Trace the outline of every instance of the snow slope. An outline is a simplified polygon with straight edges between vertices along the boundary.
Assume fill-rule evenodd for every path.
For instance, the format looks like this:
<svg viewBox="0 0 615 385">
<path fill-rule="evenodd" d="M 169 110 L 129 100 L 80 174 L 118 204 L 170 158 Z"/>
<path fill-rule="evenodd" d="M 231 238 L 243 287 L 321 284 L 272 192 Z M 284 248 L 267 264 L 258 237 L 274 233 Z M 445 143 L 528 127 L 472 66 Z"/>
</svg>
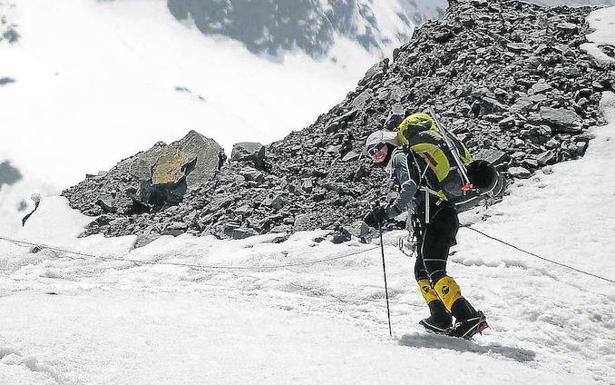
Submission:
<svg viewBox="0 0 615 385">
<path fill-rule="evenodd" d="M 299 233 L 280 245 L 271 243 L 274 234 L 240 241 L 224 241 L 186 236 L 162 238 L 141 249 L 131 250 L 133 237 L 74 239 L 89 219 L 67 208 L 63 198 L 47 198 L 18 237 L 94 254 L 102 259 L 45 250 L 32 254 L 25 248 L 2 241 L 0 305 L 3 328 L 0 337 L 0 376 L 10 384 L 184 384 L 295 383 L 360 384 L 420 382 L 432 381 L 435 372 L 460 384 L 523 384 L 540 379 L 543 384 L 611 384 L 615 374 L 615 286 L 531 258 L 463 229 L 449 270 L 462 284 L 466 294 L 488 314 L 493 328 L 473 342 L 429 335 L 419 331 L 416 323 L 426 312 L 411 276 L 413 262 L 393 246 L 404 232 L 387 233 L 385 238 L 391 299 L 394 339 L 388 339 L 378 246 L 352 242 L 342 246 L 312 241 L 326 232 Z M 594 203 L 604 191 L 613 191 L 613 179 L 596 177 L 613 152 L 615 129 L 615 94 L 605 96 L 604 107 L 610 106 L 609 126 L 594 129 L 596 137 L 583 160 L 556 165 L 549 173 L 528 181 L 526 186 L 515 185 L 507 201 L 480 214 L 487 218 L 474 226 L 545 256 L 614 278 L 615 268 L 606 256 L 615 253 L 609 235 L 613 233 L 615 206 L 610 199 L 598 209 Z M 144 266 L 105 258 L 122 258 L 146 262 Z M 193 268 L 177 264 L 194 264 L 227 268 Z M 306 265 L 297 265 L 330 258 L 340 259 Z M 465 216 L 465 223 L 475 220 L 476 212 Z M 593 231 L 600 222 L 603 232 Z"/>
<path fill-rule="evenodd" d="M 207 237 L 163 237 L 143 248 L 132 250 L 133 237 L 106 239 L 102 237 L 74 238 L 90 219 L 68 209 L 63 198 L 47 198 L 17 238 L 56 245 L 99 257 L 46 250 L 30 254 L 30 248 L 1 241 L 0 317 L 4 320 L 0 338 L 0 378 L 9 384 L 195 384 L 284 383 L 371 384 L 433 381 L 434 372 L 456 384 L 524 384 L 538 380 L 547 384 L 612 384 L 615 376 L 615 285 L 527 256 L 463 228 L 448 271 L 459 280 L 467 297 L 487 314 L 493 328 L 472 342 L 424 334 L 415 323 L 427 314 L 412 277 L 412 261 L 395 247 L 403 232 L 386 233 L 385 239 L 394 339 L 388 337 L 379 247 L 352 242 L 340 245 L 314 240 L 327 234 L 323 231 L 294 234 L 286 243 L 271 243 L 275 234 L 238 241 L 222 241 Z M 603 175 L 615 149 L 615 94 L 606 93 L 602 104 L 610 125 L 594 129 L 595 138 L 584 158 L 545 169 L 545 173 L 513 187 L 510 196 L 500 205 L 465 215 L 462 221 L 540 255 L 615 280 L 615 267 L 610 258 L 615 252 L 611 237 L 614 231 L 615 200 L 603 198 L 615 191 L 615 179 Z"/>
<path fill-rule="evenodd" d="M 2 319 L 0 373 L 13 384 L 86 384 L 295 383 L 404 383 L 409 377 L 419 382 L 432 381 L 435 371 L 459 384 L 523 384 L 540 379 L 542 383 L 611 384 L 615 375 L 615 286 L 525 255 L 462 229 L 449 271 L 460 281 L 467 296 L 488 314 L 493 329 L 473 343 L 424 334 L 415 323 L 426 313 L 412 278 L 412 261 L 394 247 L 402 231 L 385 235 L 394 338 L 388 339 L 379 247 L 352 242 L 342 246 L 312 241 L 325 232 L 300 233 L 281 244 L 270 243 L 274 234 L 235 242 L 186 236 L 162 238 L 141 249 L 131 250 L 133 237 L 107 239 L 97 236 L 78 240 L 74 238 L 89 219 L 67 208 L 62 198 L 48 198 L 17 237 L 98 255 L 99 259 L 46 250 L 31 255 L 28 248 L 2 242 L 0 312 Z M 612 156 L 615 131 L 615 95 L 607 94 L 603 104 L 610 109 L 608 126 L 594 129 L 596 136 L 583 160 L 558 165 L 524 185 L 516 185 L 505 202 L 479 214 L 487 219 L 478 222 L 476 212 L 465 215 L 464 221 L 533 252 L 614 279 L 615 268 L 608 257 L 615 252 L 612 241 L 614 201 L 602 199 L 605 191 L 614 192 L 613 180 L 599 173 Z M 147 263 L 141 265 L 109 258 L 131 259 Z M 306 265 L 297 265 L 330 258 L 335 260 Z M 200 269 L 179 264 L 207 266 Z"/>
<path fill-rule="evenodd" d="M 246 384 L 336 384 L 433 383 L 435 377 L 451 384 L 615 384 L 615 285 L 532 257 L 493 241 L 467 229 L 461 229 L 448 271 L 461 283 L 465 295 L 488 316 L 492 328 L 472 342 L 425 334 L 416 323 L 427 314 L 412 277 L 413 261 L 395 247 L 403 231 L 384 235 L 394 338 L 388 336 L 379 246 L 351 242 L 337 246 L 317 238 L 327 236 L 325 231 L 297 233 L 284 243 L 272 243 L 275 234 L 235 241 L 222 241 L 207 237 L 163 237 L 143 248 L 132 250 L 133 237 L 106 239 L 98 235 L 83 239 L 74 238 L 91 219 L 69 209 L 61 197 L 47 197 L 34 217 L 14 238 L 59 246 L 98 257 L 48 250 L 31 253 L 31 248 L 0 240 L 0 384 Z M 509 197 L 497 206 L 464 214 L 462 221 L 537 254 L 615 280 L 613 233 L 615 229 L 615 180 L 611 166 L 615 145 L 615 94 L 606 92 L 601 104 L 609 125 L 592 129 L 595 136 L 584 158 L 544 169 L 543 173 L 512 187 Z M 603 39 L 615 40 L 615 7 L 605 14 L 589 16 Z"/>
<path fill-rule="evenodd" d="M 459 350 L 443 349 L 437 360 L 431 359 L 427 349 L 415 349 L 383 342 L 350 321 L 318 315 L 305 315 L 289 309 L 265 309 L 261 306 L 209 295 L 166 293 L 103 292 L 78 295 L 17 294 L 2 301 L 3 308 L 15 308 L 8 318 L 9 332 L 3 333 L 4 338 L 19 338 L 14 331 L 18 322 L 27 322 L 29 348 L 23 351 L 14 350 L 2 359 L 0 378 L 3 384 L 233 384 L 351 384 L 408 383 L 409 379 L 429 379 L 435 374 L 454 379 L 457 384 L 484 383 L 499 384 L 507 382 L 511 373 L 517 373 L 515 379 L 526 384 L 544 374 L 542 370 L 529 367 L 520 359 L 510 359 L 486 352 L 464 353 L 464 342 L 459 343 Z M 581 377 L 555 373 L 546 378 L 545 384 L 589 383 Z M 463 361 L 465 368 L 458 365 L 442 365 L 443 360 Z M 481 369 L 481 379 L 475 379 Z M 432 344 L 428 337 L 423 343 Z"/>
</svg>

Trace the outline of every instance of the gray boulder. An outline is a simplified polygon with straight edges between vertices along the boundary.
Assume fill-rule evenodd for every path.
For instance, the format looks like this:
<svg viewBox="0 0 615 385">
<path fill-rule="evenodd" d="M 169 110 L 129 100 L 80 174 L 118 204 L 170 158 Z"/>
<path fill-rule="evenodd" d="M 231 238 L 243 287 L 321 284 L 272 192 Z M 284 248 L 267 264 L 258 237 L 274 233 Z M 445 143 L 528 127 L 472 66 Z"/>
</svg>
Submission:
<svg viewBox="0 0 615 385">
<path fill-rule="evenodd" d="M 293 227 L 294 232 L 295 231 L 305 231 L 314 229 L 314 223 L 313 225 L 315 214 L 301 214 L 296 216 Z"/>
<path fill-rule="evenodd" d="M 361 156 L 361 154 L 357 152 L 353 151 L 349 151 L 341 160 L 343 162 L 347 162 L 354 161 L 360 158 Z"/>
<path fill-rule="evenodd" d="M 531 51 L 531 47 L 527 44 L 523 43 L 510 43 L 506 45 L 507 48 L 513 52 L 520 53 Z"/>
<path fill-rule="evenodd" d="M 530 177 L 531 176 L 531 172 L 525 168 L 521 167 L 510 167 L 508 171 L 509 175 L 516 178 L 525 179 Z"/>
<path fill-rule="evenodd" d="M 251 167 L 244 167 L 238 171 L 240 175 L 244 177 L 247 181 L 252 181 L 260 184 L 264 182 L 265 178 L 264 174 L 260 171 Z"/>
<path fill-rule="evenodd" d="M 234 239 L 235 240 L 239 240 L 247 238 L 253 236 L 258 235 L 258 232 L 252 229 L 244 228 L 240 227 L 236 227 L 232 225 L 226 225 L 223 230 L 224 238 Z"/>
<path fill-rule="evenodd" d="M 138 200 L 145 204 L 163 205 L 168 203 L 173 204 L 179 203 L 187 191 L 197 187 L 212 178 L 221 166 L 225 159 L 224 150 L 213 140 L 205 137 L 195 131 L 190 131 L 184 138 L 169 145 L 158 143 L 151 149 L 136 158 L 131 166 L 132 175 L 139 178 Z"/>
<path fill-rule="evenodd" d="M 574 127 L 580 124 L 581 120 L 575 111 L 566 109 L 559 108 L 541 107 L 539 113 L 542 120 L 550 124 L 562 129 L 569 129 Z"/>
<path fill-rule="evenodd" d="M 219 170 L 225 159 L 224 151 L 216 142 L 194 131 L 190 131 L 185 137 L 168 145 L 163 142 L 158 142 L 148 150 L 134 155 L 120 162 L 108 172 L 89 178 L 63 192 L 73 208 L 77 208 L 89 215 L 99 215 L 103 213 L 130 215 L 150 211 L 153 207 L 176 204 L 181 201 L 186 193 L 200 186 L 211 179 Z"/>
<path fill-rule="evenodd" d="M 330 236 L 331 236 L 331 242 L 335 244 L 340 244 L 351 240 L 351 233 L 345 228 L 341 226 L 335 230 Z"/>
<path fill-rule="evenodd" d="M 495 149 L 481 149 L 474 154 L 473 158 L 476 160 L 484 160 L 495 165 L 502 163 L 509 159 L 509 155 L 502 151 Z"/>
<path fill-rule="evenodd" d="M 565 22 L 557 25 L 558 30 L 563 31 L 563 32 L 573 34 L 577 32 L 579 30 L 578 29 L 577 25 L 571 23 Z"/>
<path fill-rule="evenodd" d="M 255 168 L 262 170 L 264 166 L 265 152 L 265 146 L 260 143 L 256 142 L 241 142 L 233 145 L 231 156 L 231 161 L 251 162 Z"/>
<path fill-rule="evenodd" d="M 162 148 L 167 145 L 166 143 L 159 141 L 146 151 L 137 154 L 119 163 L 112 171 L 119 171 L 128 173 L 135 178 L 146 181 L 152 179 L 152 169 L 157 161 Z"/>
<path fill-rule="evenodd" d="M 122 162 L 115 167 L 127 170 L 132 176 L 140 180 L 151 180 L 152 184 L 180 183 L 185 178 L 187 189 L 193 189 L 214 176 L 226 159 L 223 149 L 213 140 L 191 130 L 184 138 L 168 145 L 162 142 L 156 143 L 153 147 Z"/>
<path fill-rule="evenodd" d="M 152 177 L 151 175 L 152 184 L 180 183 L 184 179 L 185 179 L 194 166 L 197 160 L 197 156 L 193 154 L 188 154 L 178 150 L 169 145 L 162 149 L 162 150 L 160 155 L 152 170 Z"/>
<path fill-rule="evenodd" d="M 96 202 L 106 213 L 132 214 L 135 209 L 135 205 L 139 203 L 127 194 L 117 194 L 119 195 L 105 194 Z"/>
<path fill-rule="evenodd" d="M 530 93 L 534 94 L 538 94 L 546 92 L 552 89 L 552 86 L 547 83 L 544 81 L 539 81 L 531 87 L 530 92 Z"/>
<path fill-rule="evenodd" d="M 499 103 L 496 99 L 488 97 L 483 97 L 482 99 L 481 108 L 481 112 L 482 114 L 486 114 L 502 112 L 508 111 L 508 107 L 505 105 L 501 103 Z"/>
<path fill-rule="evenodd" d="M 192 156 L 196 157 L 196 162 L 193 169 L 189 173 L 186 178 L 188 189 L 192 189 L 211 179 L 218 171 L 226 160 L 226 156 L 222 147 L 212 139 L 205 137 L 192 129 L 185 137 L 178 141 L 169 145 L 188 156 Z"/>
<path fill-rule="evenodd" d="M 371 99 L 371 95 L 369 91 L 364 91 L 364 92 L 357 96 L 351 103 L 354 108 L 358 110 L 362 110 L 367 102 Z"/>
</svg>

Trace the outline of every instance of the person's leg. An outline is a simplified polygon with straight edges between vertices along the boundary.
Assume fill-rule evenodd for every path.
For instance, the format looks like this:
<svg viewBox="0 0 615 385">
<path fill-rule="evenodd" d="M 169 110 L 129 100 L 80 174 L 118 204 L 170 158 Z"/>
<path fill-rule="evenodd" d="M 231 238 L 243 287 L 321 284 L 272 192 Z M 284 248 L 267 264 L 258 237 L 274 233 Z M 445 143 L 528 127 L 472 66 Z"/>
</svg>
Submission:
<svg viewBox="0 0 615 385">
<path fill-rule="evenodd" d="M 424 267 L 435 291 L 448 311 L 455 317 L 457 321 L 463 321 L 476 316 L 477 312 L 467 300 L 461 295 L 461 291 L 459 286 L 453 278 L 447 275 L 446 267 L 450 246 L 454 243 L 459 225 L 456 210 L 449 207 L 445 207 L 439 210 L 432 219 L 430 224 L 426 226 L 425 233 L 423 239 L 422 252 Z"/>
<path fill-rule="evenodd" d="M 424 232 L 417 233 L 417 254 L 414 269 L 414 273 L 420 292 L 428 306 L 430 311 L 430 317 L 421 320 L 420 324 L 429 330 L 442 333 L 448 330 L 452 325 L 452 318 L 437 294 L 431 284 L 423 261 L 422 248 L 422 241 L 421 236 Z"/>
</svg>

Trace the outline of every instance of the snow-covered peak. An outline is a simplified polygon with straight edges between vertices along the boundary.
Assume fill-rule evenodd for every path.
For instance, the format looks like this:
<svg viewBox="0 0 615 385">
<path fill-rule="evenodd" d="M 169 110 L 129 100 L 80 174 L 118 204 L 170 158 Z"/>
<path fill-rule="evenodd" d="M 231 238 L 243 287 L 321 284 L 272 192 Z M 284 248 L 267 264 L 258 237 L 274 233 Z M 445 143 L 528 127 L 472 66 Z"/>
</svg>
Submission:
<svg viewBox="0 0 615 385">
<path fill-rule="evenodd" d="M 296 1 L 278 0 L 257 0 L 253 1 L 231 0 L 222 1 L 214 0 L 169 0 L 168 5 L 172 15 L 181 20 L 190 20 L 203 33 L 209 35 L 222 35 L 242 42 L 251 52 L 264 53 L 276 56 L 284 52 L 299 49 L 315 57 L 320 57 L 328 54 L 340 35 L 358 43 L 367 50 L 386 55 L 395 47 L 409 40 L 415 25 L 421 24 L 425 19 L 440 16 L 448 3 L 444 0 L 300 0 Z"/>
</svg>

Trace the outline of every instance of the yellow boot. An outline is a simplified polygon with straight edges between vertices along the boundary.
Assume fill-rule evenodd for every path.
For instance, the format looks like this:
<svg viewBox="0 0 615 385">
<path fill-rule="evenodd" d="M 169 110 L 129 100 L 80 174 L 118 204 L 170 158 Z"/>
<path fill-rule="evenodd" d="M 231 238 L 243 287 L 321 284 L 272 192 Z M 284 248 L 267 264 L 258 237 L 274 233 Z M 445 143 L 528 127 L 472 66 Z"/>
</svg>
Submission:
<svg viewBox="0 0 615 385">
<path fill-rule="evenodd" d="M 461 291 L 459 286 L 453 278 L 449 276 L 445 276 L 439 280 L 435 283 L 434 287 L 436 294 L 442 301 L 449 312 L 452 312 L 453 306 L 458 299 L 463 298 L 461 295 Z"/>
<path fill-rule="evenodd" d="M 445 333 L 452 325 L 452 318 L 428 280 L 418 280 L 419 289 L 429 308 L 431 314 L 430 317 L 423 319 L 419 323 L 427 329 L 437 333 Z"/>
<path fill-rule="evenodd" d="M 475 333 L 480 332 L 488 327 L 485 316 L 482 312 L 475 310 L 472 306 L 461 294 L 460 287 L 452 277 L 446 276 L 435 282 L 434 288 L 437 294 L 444 304 L 445 308 L 456 318 L 456 323 L 451 329 L 448 334 L 452 336 L 467 338 L 471 338 Z"/>
</svg>

